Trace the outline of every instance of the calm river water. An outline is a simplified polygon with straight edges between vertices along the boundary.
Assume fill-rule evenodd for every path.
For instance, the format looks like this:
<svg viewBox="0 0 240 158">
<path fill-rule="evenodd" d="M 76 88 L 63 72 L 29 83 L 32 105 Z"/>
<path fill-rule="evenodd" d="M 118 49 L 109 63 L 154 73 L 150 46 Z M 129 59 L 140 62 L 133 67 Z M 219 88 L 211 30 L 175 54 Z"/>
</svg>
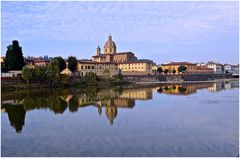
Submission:
<svg viewBox="0 0 240 158">
<path fill-rule="evenodd" d="M 84 89 L 59 90 L 55 91 L 47 90 L 38 90 L 6 93 L 2 93 L 1 104 L 1 152 L 2 156 L 217 156 L 237 156 L 239 147 L 239 125 L 238 117 L 239 113 L 239 84 L 237 80 L 233 82 L 200 83 L 177 85 L 163 85 L 133 88 L 133 87 L 96 88 Z"/>
</svg>

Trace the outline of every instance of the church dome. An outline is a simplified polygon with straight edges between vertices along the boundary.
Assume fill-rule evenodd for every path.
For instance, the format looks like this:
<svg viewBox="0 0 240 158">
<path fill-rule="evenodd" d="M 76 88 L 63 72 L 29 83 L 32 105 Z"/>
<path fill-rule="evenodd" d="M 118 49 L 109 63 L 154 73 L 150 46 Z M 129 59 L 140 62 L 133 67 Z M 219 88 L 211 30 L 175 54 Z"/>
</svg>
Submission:
<svg viewBox="0 0 240 158">
<path fill-rule="evenodd" d="M 112 36 L 110 35 L 109 34 L 108 39 L 105 43 L 104 48 L 104 54 L 115 54 L 116 52 L 116 45 L 114 41 L 112 40 Z"/>
<path fill-rule="evenodd" d="M 107 41 L 104 46 L 105 48 L 108 47 L 116 47 L 116 45 L 114 41 Z"/>
<path fill-rule="evenodd" d="M 112 36 L 110 35 L 109 34 L 108 39 L 105 43 L 104 47 L 106 48 L 107 47 L 115 47 L 116 49 L 116 44 L 115 43 L 112 39 Z"/>
</svg>

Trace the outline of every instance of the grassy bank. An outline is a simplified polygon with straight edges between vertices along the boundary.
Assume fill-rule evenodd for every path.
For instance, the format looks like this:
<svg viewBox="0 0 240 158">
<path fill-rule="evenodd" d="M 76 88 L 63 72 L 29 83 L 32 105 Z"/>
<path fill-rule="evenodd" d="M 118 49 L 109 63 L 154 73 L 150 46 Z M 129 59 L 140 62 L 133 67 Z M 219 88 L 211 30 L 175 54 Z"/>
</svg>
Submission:
<svg viewBox="0 0 240 158">
<path fill-rule="evenodd" d="M 26 84 L 22 83 L 14 84 L 2 84 L 1 87 L 1 92 L 10 91 L 26 90 L 39 89 L 50 89 L 67 88 L 82 88 L 95 87 L 110 86 L 115 86 L 128 85 L 132 83 L 133 82 L 125 81 L 107 81 L 109 82 L 104 81 L 90 82 L 80 81 L 75 82 L 66 84 L 59 84 L 54 87 L 49 87 L 49 85 L 47 84 Z"/>
</svg>

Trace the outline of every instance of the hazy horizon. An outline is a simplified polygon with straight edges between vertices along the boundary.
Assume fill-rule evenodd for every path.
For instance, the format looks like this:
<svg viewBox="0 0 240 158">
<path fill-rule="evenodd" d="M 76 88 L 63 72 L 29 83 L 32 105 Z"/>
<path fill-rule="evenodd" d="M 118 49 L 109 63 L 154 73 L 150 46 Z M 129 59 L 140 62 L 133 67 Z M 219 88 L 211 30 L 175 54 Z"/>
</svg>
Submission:
<svg viewBox="0 0 240 158">
<path fill-rule="evenodd" d="M 174 2 L 159 1 L 151 2 L 71 2 L 27 2 L 21 1 L 17 2 L 1 1 L 1 8 L 2 21 L 1 30 L 2 34 L 1 47 L 1 55 L 5 55 L 7 46 L 14 40 L 18 40 L 23 49 L 24 56 L 40 56 L 47 55 L 52 57 L 57 56 L 62 56 L 65 58 L 71 55 L 75 56 L 79 59 L 91 58 L 91 56 L 96 54 L 96 48 L 98 43 L 102 49 L 109 34 L 111 34 L 117 46 L 117 52 L 128 51 L 134 52 L 137 57 L 150 59 L 158 64 L 170 61 L 183 61 L 198 62 L 217 61 L 223 64 L 225 63 L 238 64 L 239 58 L 239 36 L 238 1 L 226 2 L 182 2 L 184 1 Z"/>
</svg>

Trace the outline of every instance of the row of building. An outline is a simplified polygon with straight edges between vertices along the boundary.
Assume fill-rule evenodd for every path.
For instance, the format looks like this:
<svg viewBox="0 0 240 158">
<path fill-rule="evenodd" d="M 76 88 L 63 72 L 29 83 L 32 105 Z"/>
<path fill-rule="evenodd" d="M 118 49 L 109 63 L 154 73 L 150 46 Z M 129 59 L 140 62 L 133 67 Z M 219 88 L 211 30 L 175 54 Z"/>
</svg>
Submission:
<svg viewBox="0 0 240 158">
<path fill-rule="evenodd" d="M 162 67 L 163 71 L 168 68 L 169 72 L 173 72 L 173 70 L 176 70 L 176 74 L 178 74 L 178 70 L 177 72 L 179 66 L 183 65 L 187 68 L 185 73 L 188 74 L 238 74 L 239 72 L 239 65 L 223 64 L 218 63 L 218 62 L 209 61 L 205 64 L 206 63 L 200 63 L 182 62 L 169 62 L 155 67 L 156 70 L 158 67 Z"/>
<path fill-rule="evenodd" d="M 144 59 L 138 59 L 133 52 L 117 52 L 117 47 L 115 43 L 112 39 L 112 35 L 109 35 L 107 40 L 103 48 L 103 54 L 99 45 L 96 49 L 96 54 L 90 59 L 86 59 L 78 60 L 77 66 L 77 70 L 75 73 L 81 76 L 85 76 L 86 74 L 91 72 L 95 73 L 99 76 L 103 75 L 104 70 L 108 69 L 112 76 L 116 75 L 120 73 L 124 75 L 151 75 L 156 73 L 159 67 L 162 67 L 163 71 L 168 69 L 168 74 L 174 73 L 175 74 L 179 74 L 178 67 L 183 65 L 187 68 L 184 74 L 213 74 L 234 73 L 238 73 L 239 69 L 239 65 L 233 65 L 227 64 L 223 65 L 215 62 L 201 63 L 179 62 L 173 62 L 165 63 L 160 65 L 156 65 L 152 60 Z M 29 57 L 24 60 L 28 66 L 47 66 L 52 58 L 44 57 L 37 58 Z M 70 75 L 73 73 L 67 68 L 61 73 L 64 74 Z M 0 61 L 3 62 L 3 56 Z"/>
</svg>

